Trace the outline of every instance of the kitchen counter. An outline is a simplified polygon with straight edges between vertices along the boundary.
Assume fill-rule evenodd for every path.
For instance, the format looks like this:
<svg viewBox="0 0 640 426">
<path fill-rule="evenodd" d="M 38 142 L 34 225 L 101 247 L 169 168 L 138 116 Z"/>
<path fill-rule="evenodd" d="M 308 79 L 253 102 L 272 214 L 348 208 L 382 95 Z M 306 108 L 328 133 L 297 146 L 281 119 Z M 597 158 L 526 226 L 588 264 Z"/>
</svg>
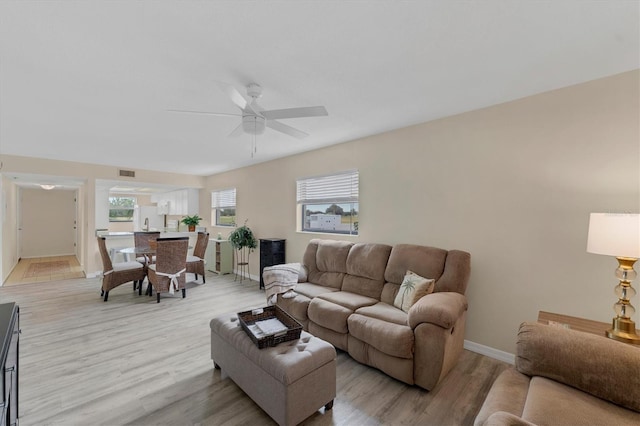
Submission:
<svg viewBox="0 0 640 426">
<path fill-rule="evenodd" d="M 96 230 L 96 236 L 104 237 L 108 239 L 117 238 L 133 237 L 134 233 L 132 232 L 112 232 L 100 230 Z M 197 232 L 179 231 L 166 231 L 168 232 L 161 231 L 160 238 L 181 237 L 196 237 L 198 233 Z"/>
<path fill-rule="evenodd" d="M 112 232 L 101 230 L 96 230 L 96 236 L 101 237 L 110 238 L 127 237 L 131 237 L 133 236 L 133 232 Z"/>
</svg>

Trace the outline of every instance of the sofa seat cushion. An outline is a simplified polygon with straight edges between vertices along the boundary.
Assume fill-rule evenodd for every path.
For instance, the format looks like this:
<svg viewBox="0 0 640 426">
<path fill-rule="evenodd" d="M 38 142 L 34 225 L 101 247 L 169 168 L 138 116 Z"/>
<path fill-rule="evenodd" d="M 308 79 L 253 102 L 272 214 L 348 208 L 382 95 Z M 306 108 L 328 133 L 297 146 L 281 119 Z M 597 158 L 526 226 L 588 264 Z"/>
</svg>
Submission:
<svg viewBox="0 0 640 426">
<path fill-rule="evenodd" d="M 311 299 L 303 295 L 299 294 L 292 298 L 284 298 L 282 294 L 278 294 L 277 300 L 276 304 L 292 316 L 297 320 L 304 326 L 308 319 L 307 313 L 309 304 Z"/>
<path fill-rule="evenodd" d="M 348 333 L 348 328 L 347 319 L 354 311 L 361 307 L 376 304 L 377 300 L 372 298 L 347 292 L 338 291 L 324 293 L 312 299 L 309 305 L 308 318 L 315 323 L 325 328 L 344 334 Z"/>
<path fill-rule="evenodd" d="M 304 283 L 298 283 L 294 289 L 296 293 L 300 294 L 312 299 L 322 294 L 327 293 L 336 292 L 340 290 L 333 288 L 319 285 L 311 283 Z"/>
<path fill-rule="evenodd" d="M 370 306 L 378 303 L 378 300 L 373 298 L 349 292 L 341 291 L 336 292 L 331 292 L 320 294 L 318 298 L 341 306 L 351 310 L 351 311 L 355 311 L 360 308 L 366 306 Z"/>
<path fill-rule="evenodd" d="M 310 321 L 322 327 L 341 334 L 348 334 L 348 329 L 347 320 L 350 315 L 353 314 L 353 310 L 323 299 L 316 297 L 309 304 L 307 315 Z M 313 333 L 310 323 L 309 330 Z"/>
<path fill-rule="evenodd" d="M 408 359 L 413 358 L 414 336 L 413 330 L 407 325 L 402 325 L 363 315 L 358 313 L 355 313 L 348 318 L 348 324 L 349 334 L 359 340 L 377 349 L 381 352 L 394 357 Z"/>
<path fill-rule="evenodd" d="M 381 302 L 379 302 L 373 305 L 360 308 L 356 310 L 356 313 L 369 317 L 400 325 L 408 325 L 407 319 L 409 314 L 391 305 Z"/>
<path fill-rule="evenodd" d="M 537 376 L 532 378 L 522 416 L 523 419 L 538 425 L 552 424 L 583 425 L 587 424 L 600 425 L 640 425 L 640 413 L 627 409 L 547 378 Z"/>
</svg>

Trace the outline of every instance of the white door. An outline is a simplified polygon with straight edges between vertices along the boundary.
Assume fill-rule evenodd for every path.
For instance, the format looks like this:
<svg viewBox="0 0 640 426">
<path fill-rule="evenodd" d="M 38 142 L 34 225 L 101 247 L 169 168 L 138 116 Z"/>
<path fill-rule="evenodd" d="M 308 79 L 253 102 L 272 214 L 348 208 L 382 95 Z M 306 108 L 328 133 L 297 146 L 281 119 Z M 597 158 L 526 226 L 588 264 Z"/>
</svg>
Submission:
<svg viewBox="0 0 640 426">
<path fill-rule="evenodd" d="M 76 190 L 51 190 L 47 191 L 42 189 L 23 188 L 20 190 L 19 205 L 19 236 L 20 258 L 26 258 L 71 255 L 76 254 Z"/>
</svg>

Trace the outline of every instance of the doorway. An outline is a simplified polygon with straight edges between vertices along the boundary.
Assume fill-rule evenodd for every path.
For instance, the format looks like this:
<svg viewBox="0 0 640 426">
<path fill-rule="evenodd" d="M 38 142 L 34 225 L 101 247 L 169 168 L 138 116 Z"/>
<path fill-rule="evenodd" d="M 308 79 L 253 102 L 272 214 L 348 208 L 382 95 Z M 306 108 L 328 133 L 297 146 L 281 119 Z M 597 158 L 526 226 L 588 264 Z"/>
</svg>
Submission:
<svg viewBox="0 0 640 426">
<path fill-rule="evenodd" d="M 76 190 L 47 190 L 31 188 L 21 188 L 19 192 L 19 225 L 18 230 L 19 258 L 26 258 L 75 255 L 76 237 Z"/>
</svg>

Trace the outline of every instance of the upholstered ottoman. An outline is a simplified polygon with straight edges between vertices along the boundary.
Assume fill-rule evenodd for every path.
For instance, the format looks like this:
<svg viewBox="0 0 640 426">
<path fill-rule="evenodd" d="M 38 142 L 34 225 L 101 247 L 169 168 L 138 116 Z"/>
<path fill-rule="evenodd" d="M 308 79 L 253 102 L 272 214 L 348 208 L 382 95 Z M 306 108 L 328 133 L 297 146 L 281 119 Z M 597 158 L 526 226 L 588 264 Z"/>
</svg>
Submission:
<svg viewBox="0 0 640 426">
<path fill-rule="evenodd" d="M 336 351 L 332 345 L 303 331 L 299 339 L 282 343 L 274 347 L 259 349 L 240 326 L 236 314 L 227 314 L 211 320 L 211 356 L 215 367 L 220 368 L 226 374 L 257 404 L 280 425 L 293 425 L 298 424 L 324 406 L 326 410 L 331 409 L 336 393 Z"/>
</svg>

